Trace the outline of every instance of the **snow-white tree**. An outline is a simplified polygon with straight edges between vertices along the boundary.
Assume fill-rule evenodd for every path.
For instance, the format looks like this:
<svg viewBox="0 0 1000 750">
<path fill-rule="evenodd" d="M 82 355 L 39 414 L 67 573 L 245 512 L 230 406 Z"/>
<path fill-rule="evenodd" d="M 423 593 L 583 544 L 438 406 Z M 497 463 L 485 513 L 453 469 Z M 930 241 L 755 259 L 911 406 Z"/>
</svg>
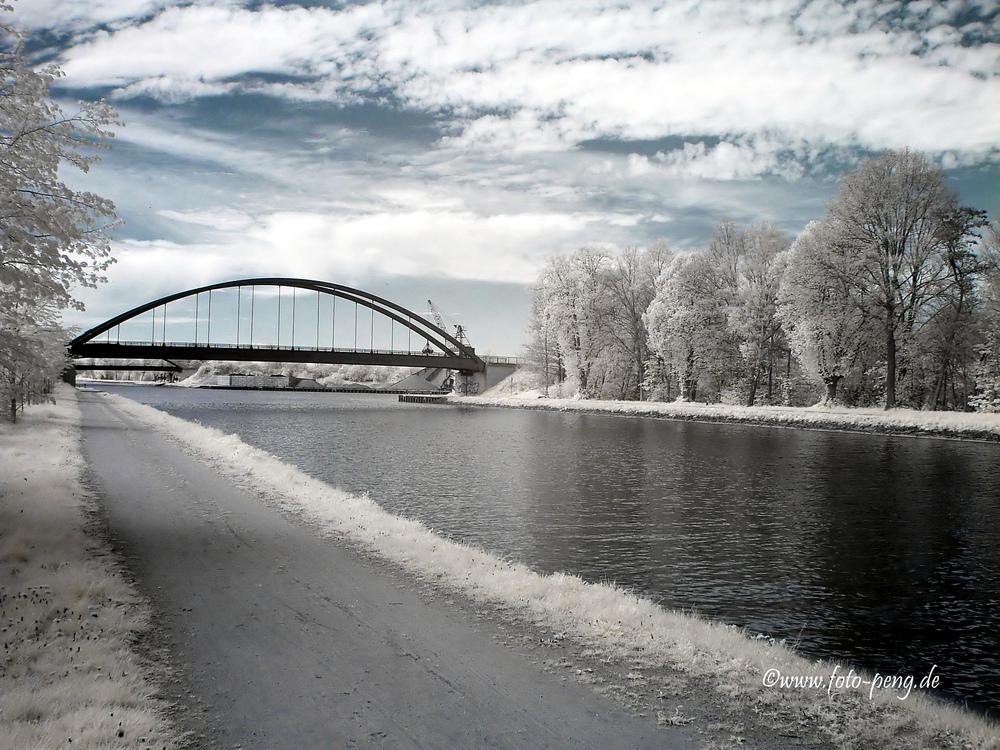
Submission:
<svg viewBox="0 0 1000 750">
<path fill-rule="evenodd" d="M 987 226 L 986 213 L 972 208 L 952 206 L 938 219 L 945 273 L 940 294 L 931 304 L 932 310 L 920 332 L 919 345 L 926 354 L 925 377 L 920 389 L 922 403 L 934 409 L 967 409 L 974 385 L 975 347 L 982 333 L 975 322 L 982 303 L 978 287 L 987 265 L 987 258 L 980 258 L 975 251 L 981 228 Z"/>
<path fill-rule="evenodd" d="M 826 240 L 831 250 L 850 258 L 850 267 L 856 275 L 849 280 L 869 311 L 879 316 L 885 366 L 885 407 L 892 408 L 897 405 L 897 381 L 906 374 L 910 352 L 904 346 L 912 342 L 917 329 L 927 318 L 932 302 L 940 297 L 948 276 L 941 221 L 955 206 L 955 197 L 946 187 L 941 170 L 930 165 L 922 155 L 906 150 L 889 152 L 864 162 L 858 170 L 841 179 L 836 196 L 822 221 Z"/>
<path fill-rule="evenodd" d="M 538 375 L 538 384 L 546 396 L 550 396 L 552 386 L 559 387 L 566 379 L 565 363 L 554 323 L 554 313 L 543 282 L 545 278 L 544 274 L 530 289 L 531 301 L 527 332 L 528 341 L 524 349 L 527 366 Z"/>
<path fill-rule="evenodd" d="M 853 256 L 832 252 L 823 235 L 823 226 L 818 222 L 810 222 L 786 253 L 778 300 L 778 314 L 795 355 L 810 376 L 825 387 L 823 403 L 832 403 L 838 400 L 838 386 L 861 363 L 863 353 L 873 345 L 871 319 L 861 301 L 856 297 L 852 278 L 859 272 L 851 267 Z"/>
<path fill-rule="evenodd" d="M 982 299 L 979 324 L 980 337 L 975 347 L 976 357 L 974 368 L 976 392 L 969 402 L 977 411 L 1000 412 L 1000 220 L 994 220 L 988 227 L 979 255 L 983 270 L 983 277 L 979 292 Z"/>
<path fill-rule="evenodd" d="M 665 243 L 658 242 L 645 249 L 627 248 L 618 255 L 601 246 L 585 246 L 568 255 L 555 256 L 549 259 L 531 289 L 532 304 L 527 351 L 533 368 L 541 375 L 542 384 L 553 385 L 562 378 L 568 379 L 568 389 L 583 396 L 622 399 L 641 398 L 645 380 L 645 368 L 649 353 L 643 315 L 654 295 L 655 281 L 672 256 Z"/>
<path fill-rule="evenodd" d="M 773 225 L 757 224 L 739 234 L 738 246 L 740 250 L 735 269 L 736 294 L 730 303 L 727 317 L 728 325 L 738 344 L 744 374 L 747 406 L 754 405 L 763 377 L 767 378 L 769 400 L 773 398 L 773 376 L 777 354 L 786 348 L 784 332 L 777 314 L 778 291 L 784 264 L 784 252 L 792 242 Z"/>
<path fill-rule="evenodd" d="M 669 264 L 673 255 L 664 241 L 658 241 L 642 251 L 634 247 L 625 248 L 622 253 L 614 257 L 604 277 L 610 300 L 611 317 L 609 331 L 619 353 L 620 364 L 624 365 L 624 379 L 620 388 L 622 398 L 642 400 L 646 376 L 645 367 L 649 357 L 648 334 L 643 318 L 655 295 L 657 279 Z"/>
<path fill-rule="evenodd" d="M 752 406 L 766 376 L 769 398 L 773 398 L 774 372 L 777 354 L 787 349 L 777 312 L 777 293 L 782 272 L 783 252 L 791 241 L 772 225 L 758 224 L 742 232 L 729 220 L 720 223 L 707 248 L 689 252 L 683 261 L 678 258 L 661 277 L 655 300 L 650 306 L 646 319 L 653 350 L 663 363 L 656 363 L 662 374 L 671 371 L 676 374 L 681 398 L 692 399 L 699 390 L 704 398 L 719 397 L 739 400 Z"/>
<path fill-rule="evenodd" d="M 536 330 L 536 337 L 540 333 L 553 336 L 568 377 L 583 396 L 587 397 L 599 394 L 604 378 L 597 364 L 603 359 L 610 344 L 608 332 L 610 306 L 604 278 L 611 261 L 608 251 L 598 246 L 586 246 L 567 256 L 557 255 L 549 259 L 531 290 L 536 321 L 544 321 L 545 328 Z"/>
<path fill-rule="evenodd" d="M 674 374 L 678 382 L 678 399 L 692 401 L 708 387 L 713 387 L 732 363 L 733 347 L 727 331 L 724 275 L 716 261 L 704 250 L 693 250 L 676 256 L 658 280 L 656 294 L 644 317 L 648 332 L 650 349 L 666 366 L 667 371 Z"/>
<path fill-rule="evenodd" d="M 45 394 L 49 392 L 54 381 L 66 364 L 66 332 L 60 324 L 60 310 L 51 302 L 38 303 L 34 300 L 20 300 L 14 290 L 6 289 L 2 291 L 4 309 L 9 312 L 0 321 L 0 394 L 4 399 L 4 405 L 10 404 L 9 418 L 16 419 L 17 399 L 23 409 L 26 396 Z"/>
<path fill-rule="evenodd" d="M 74 114 L 66 114 L 51 98 L 50 87 L 63 73 L 53 64 L 35 70 L 25 58 L 18 34 L 0 23 L 0 348 L 0 367 L 5 368 L 3 383 L 25 383 L 31 379 L 31 371 L 39 366 L 38 357 L 28 357 L 26 351 L 52 351 L 52 346 L 37 341 L 38 337 L 60 338 L 63 334 L 56 329 L 59 309 L 81 306 L 73 297 L 74 286 L 96 286 L 110 262 L 110 233 L 116 223 L 113 203 L 90 193 L 73 190 L 60 180 L 59 169 L 64 163 L 86 172 L 97 157 L 92 151 L 105 147 L 112 134 L 107 127 L 120 124 L 113 109 L 104 102 L 82 103 Z M 55 360 L 47 366 L 57 374 L 63 363 Z M 0 11 L 12 12 L 12 7 L 0 4 Z"/>
</svg>

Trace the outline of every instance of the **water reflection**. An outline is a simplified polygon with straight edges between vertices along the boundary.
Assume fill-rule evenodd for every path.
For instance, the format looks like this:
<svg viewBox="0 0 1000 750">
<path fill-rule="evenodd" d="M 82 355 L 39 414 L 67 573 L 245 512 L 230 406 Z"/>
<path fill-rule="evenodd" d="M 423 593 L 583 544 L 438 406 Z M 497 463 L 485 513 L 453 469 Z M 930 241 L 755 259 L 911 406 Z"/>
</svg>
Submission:
<svg viewBox="0 0 1000 750">
<path fill-rule="evenodd" d="M 432 529 L 546 571 L 571 571 L 592 580 L 626 585 L 664 603 L 796 642 L 806 655 L 839 657 L 884 673 L 923 676 L 935 665 L 949 693 L 1000 709 L 1000 643 L 996 619 L 1000 554 L 1000 446 L 950 441 L 636 419 L 596 415 L 404 405 L 393 397 L 130 388 L 119 391 L 181 416 L 231 432 L 332 484 L 370 495 L 390 511 L 420 519 Z"/>
</svg>

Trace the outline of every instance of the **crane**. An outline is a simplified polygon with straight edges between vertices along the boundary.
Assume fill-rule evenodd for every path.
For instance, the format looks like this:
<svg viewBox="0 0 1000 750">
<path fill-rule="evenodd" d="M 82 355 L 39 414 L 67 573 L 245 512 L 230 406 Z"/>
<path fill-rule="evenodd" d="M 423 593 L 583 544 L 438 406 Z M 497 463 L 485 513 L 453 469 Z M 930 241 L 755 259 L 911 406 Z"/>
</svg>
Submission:
<svg viewBox="0 0 1000 750">
<path fill-rule="evenodd" d="M 428 300 L 429 312 L 435 324 L 444 331 L 448 330 L 441 312 L 434 304 L 432 300 Z M 469 342 L 466 336 L 463 326 L 455 323 L 454 327 L 455 331 L 454 336 L 460 343 L 466 346 L 470 346 Z"/>
<path fill-rule="evenodd" d="M 471 379 L 469 373 L 451 373 L 445 383 L 463 395 L 473 395 L 478 392 L 478 384 Z M 448 331 L 443 314 L 434 304 L 432 300 L 428 300 L 429 313 L 435 325 L 444 331 Z M 463 346 L 471 348 L 463 327 L 459 324 L 454 324 L 454 338 Z"/>
</svg>

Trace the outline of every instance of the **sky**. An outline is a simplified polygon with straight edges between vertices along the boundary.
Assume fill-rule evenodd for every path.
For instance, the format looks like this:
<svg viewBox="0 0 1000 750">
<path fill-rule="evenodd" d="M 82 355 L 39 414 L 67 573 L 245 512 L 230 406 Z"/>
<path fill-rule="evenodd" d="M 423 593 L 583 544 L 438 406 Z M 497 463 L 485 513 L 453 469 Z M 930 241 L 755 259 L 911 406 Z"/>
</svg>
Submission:
<svg viewBox="0 0 1000 750">
<path fill-rule="evenodd" d="M 659 2 L 592 0 L 381 0 L 350 2 L 229 0 L 15 0 L 12 20 L 34 61 L 59 63 L 65 74 L 52 94 L 68 112 L 81 100 L 108 99 L 122 116 L 112 148 L 87 175 L 64 172 L 66 182 L 114 200 L 124 225 L 114 234 L 115 264 L 98 290 L 81 290 L 86 312 L 67 312 L 66 323 L 86 328 L 148 300 L 209 283 L 256 276 L 304 276 L 360 288 L 422 313 L 431 299 L 450 323 L 461 323 L 478 352 L 516 356 L 525 340 L 530 284 L 548 257 L 596 243 L 615 251 L 663 240 L 678 253 L 707 243 L 718 221 L 771 222 L 793 237 L 810 221 L 821 218 L 841 176 L 883 149 L 912 148 L 939 164 L 964 203 L 1000 215 L 1000 7 L 997 3 L 816 0 L 666 0 Z"/>
</svg>

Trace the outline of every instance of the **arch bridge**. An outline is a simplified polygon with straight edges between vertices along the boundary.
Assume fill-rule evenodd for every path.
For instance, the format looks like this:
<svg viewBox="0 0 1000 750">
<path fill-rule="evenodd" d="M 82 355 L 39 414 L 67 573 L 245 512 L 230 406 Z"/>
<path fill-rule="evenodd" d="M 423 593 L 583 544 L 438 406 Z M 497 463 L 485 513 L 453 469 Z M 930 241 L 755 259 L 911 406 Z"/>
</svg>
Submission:
<svg viewBox="0 0 1000 750">
<path fill-rule="evenodd" d="M 467 376 L 486 372 L 486 362 L 468 345 L 420 315 L 390 301 L 364 291 L 334 283 L 305 279 L 270 277 L 228 281 L 179 292 L 140 305 L 82 333 L 68 344 L 73 358 L 128 360 L 207 360 L 350 364 L 441 368 L 455 370 Z M 94 369 L 111 369 L 106 365 L 90 365 Z"/>
</svg>

